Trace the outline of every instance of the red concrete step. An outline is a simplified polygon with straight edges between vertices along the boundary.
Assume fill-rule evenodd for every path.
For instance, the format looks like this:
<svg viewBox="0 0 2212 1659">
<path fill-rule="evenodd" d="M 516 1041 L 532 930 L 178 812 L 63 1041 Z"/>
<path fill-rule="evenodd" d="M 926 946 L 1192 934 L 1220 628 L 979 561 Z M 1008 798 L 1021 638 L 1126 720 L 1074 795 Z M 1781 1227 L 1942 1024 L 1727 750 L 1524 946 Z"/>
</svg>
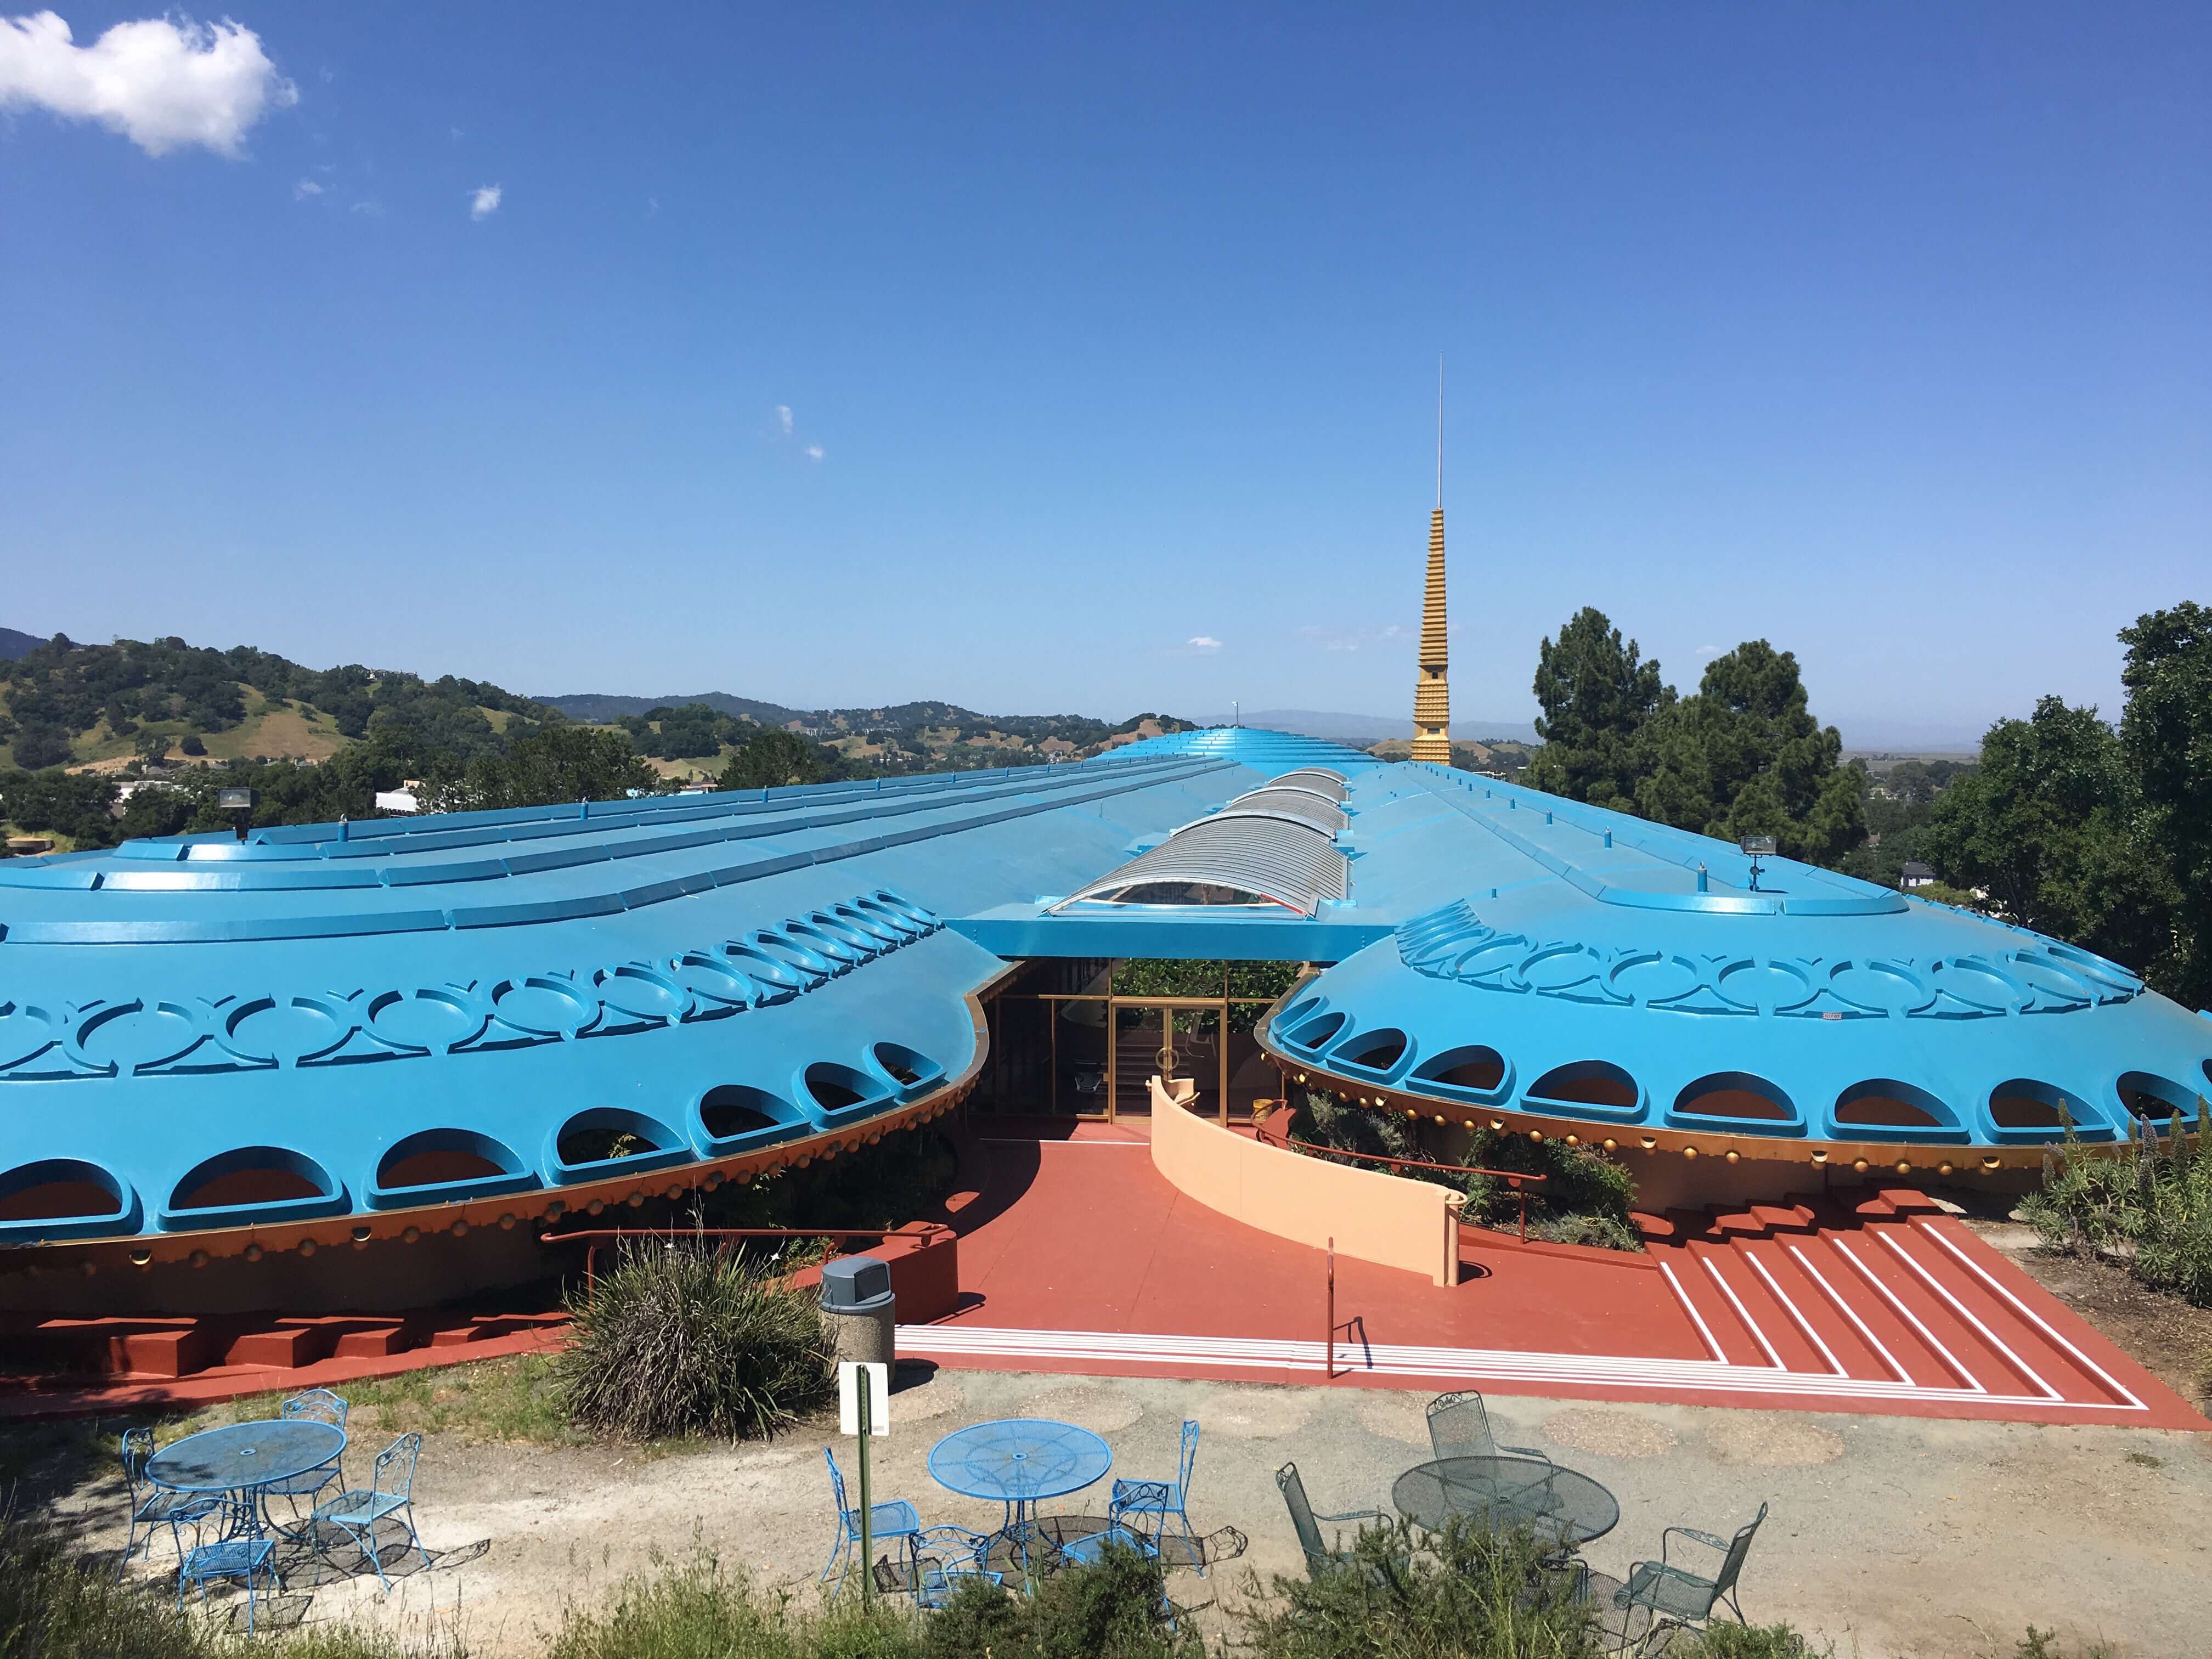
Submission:
<svg viewBox="0 0 2212 1659">
<path fill-rule="evenodd" d="M 1983 1379 L 1990 1390 L 2040 1397 L 2048 1391 L 2074 1401 L 2117 1403 L 2123 1398 L 2116 1383 L 2063 1329 L 2063 1310 L 2037 1310 L 2044 1295 L 2013 1267 L 1947 1216 L 1923 1213 L 1869 1227 L 1869 1233 L 1893 1255 L 1902 1249 L 1932 1295 L 1953 1306 L 1954 1314 L 1972 1328 L 1976 1343 L 1990 1356 L 1995 1375 Z"/>
<path fill-rule="evenodd" d="M 1789 1233 L 1735 1242 L 1733 1249 L 1737 1260 L 1777 1305 L 1792 1333 L 1804 1342 L 1814 1355 L 1813 1367 L 1822 1372 L 1869 1381 L 1899 1381 L 1874 1345 L 1808 1270 L 1802 1250 L 1792 1250 L 1811 1235 Z"/>
<path fill-rule="evenodd" d="M 1656 1246 L 1650 1251 L 1692 1312 L 1693 1322 L 1700 1325 L 1706 1338 L 1720 1351 L 1717 1357 L 1731 1364 L 1761 1366 L 1771 1364 L 1695 1253 L 1695 1242 L 1686 1239 L 1681 1242 Z"/>
<path fill-rule="evenodd" d="M 1694 1241 L 1688 1249 L 1719 1292 L 1734 1322 L 1749 1336 L 1757 1357 L 1747 1363 L 1814 1374 L 1829 1374 L 1832 1368 L 1743 1253 L 1747 1240 L 1731 1240 L 1723 1245 Z"/>
<path fill-rule="evenodd" d="M 228 1365 L 252 1365 L 289 1370 L 310 1364 L 326 1356 L 335 1338 L 331 1334 L 309 1327 L 279 1325 L 272 1328 L 246 1331 L 235 1336 L 224 1351 L 222 1363 Z"/>
</svg>

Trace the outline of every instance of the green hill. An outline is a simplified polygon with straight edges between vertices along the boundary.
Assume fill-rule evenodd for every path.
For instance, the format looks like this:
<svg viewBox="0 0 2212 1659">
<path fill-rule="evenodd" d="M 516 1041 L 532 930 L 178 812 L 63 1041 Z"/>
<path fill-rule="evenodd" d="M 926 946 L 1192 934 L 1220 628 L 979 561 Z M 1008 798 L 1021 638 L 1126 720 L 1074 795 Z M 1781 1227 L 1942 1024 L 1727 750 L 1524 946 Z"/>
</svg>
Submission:
<svg viewBox="0 0 2212 1659">
<path fill-rule="evenodd" d="M 448 676 L 431 682 L 412 674 L 350 665 L 319 672 L 250 647 L 224 651 L 190 646 L 179 638 L 82 646 L 58 635 L 0 664 L 0 763 L 35 769 L 58 765 L 119 764 L 131 757 L 326 760 L 356 740 L 382 732 L 408 749 L 445 750 L 464 760 L 503 750 L 516 730 L 562 719 L 556 711 L 493 685 Z"/>
</svg>

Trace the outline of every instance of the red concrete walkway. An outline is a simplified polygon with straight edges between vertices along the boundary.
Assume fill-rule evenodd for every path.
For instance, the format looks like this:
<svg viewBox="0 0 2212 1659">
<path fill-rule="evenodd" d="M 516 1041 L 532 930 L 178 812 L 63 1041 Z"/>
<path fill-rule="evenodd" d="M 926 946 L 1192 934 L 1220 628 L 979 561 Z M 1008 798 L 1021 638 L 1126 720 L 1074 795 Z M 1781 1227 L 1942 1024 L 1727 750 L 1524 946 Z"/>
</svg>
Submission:
<svg viewBox="0 0 2212 1659">
<path fill-rule="evenodd" d="M 901 1328 L 901 1352 L 957 1366 L 1431 1389 L 1468 1383 L 1504 1393 L 2033 1421 L 2212 1429 L 2181 1400 L 1928 1200 L 1911 1192 L 1674 1220 L 1644 1255 L 1563 1249 L 1466 1229 L 1461 1285 L 1442 1289 L 1412 1273 L 1338 1259 L 1334 1379 L 1329 1378 L 1325 1255 L 1247 1228 L 1181 1195 L 1152 1170 L 1144 1125 L 1080 1126 L 1052 1140 L 992 1131 L 985 1121 L 990 1177 L 980 1196 L 957 1212 L 964 1306 L 946 1322 Z"/>
</svg>

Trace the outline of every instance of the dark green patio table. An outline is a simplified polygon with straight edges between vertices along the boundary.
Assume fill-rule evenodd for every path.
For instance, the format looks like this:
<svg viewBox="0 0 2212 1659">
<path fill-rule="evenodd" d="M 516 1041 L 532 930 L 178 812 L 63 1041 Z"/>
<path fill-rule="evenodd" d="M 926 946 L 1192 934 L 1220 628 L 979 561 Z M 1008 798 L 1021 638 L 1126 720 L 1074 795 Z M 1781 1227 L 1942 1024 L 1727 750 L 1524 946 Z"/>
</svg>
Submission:
<svg viewBox="0 0 2212 1659">
<path fill-rule="evenodd" d="M 1619 1520 L 1618 1502 L 1606 1488 L 1587 1475 L 1536 1459 L 1500 1455 L 1452 1458 L 1421 1464 L 1404 1473 L 1392 1486 L 1392 1502 L 1401 1512 L 1431 1530 L 1442 1530 L 1449 1516 L 1458 1515 L 1502 1534 L 1526 1525 L 1543 1541 L 1571 1547 L 1608 1533 Z"/>
</svg>

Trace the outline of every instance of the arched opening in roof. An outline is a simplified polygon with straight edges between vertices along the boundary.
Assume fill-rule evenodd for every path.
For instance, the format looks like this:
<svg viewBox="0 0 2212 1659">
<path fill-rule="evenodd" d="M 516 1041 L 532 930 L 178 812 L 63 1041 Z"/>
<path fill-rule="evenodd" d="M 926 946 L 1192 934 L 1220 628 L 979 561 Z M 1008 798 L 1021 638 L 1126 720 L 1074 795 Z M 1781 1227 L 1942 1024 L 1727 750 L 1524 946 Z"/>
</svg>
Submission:
<svg viewBox="0 0 2212 1659">
<path fill-rule="evenodd" d="M 908 1094 L 943 1079 L 944 1068 L 934 1060 L 904 1044 L 885 1041 L 873 1044 L 870 1052 L 875 1062 Z"/>
<path fill-rule="evenodd" d="M 651 1159 L 656 1164 L 673 1161 L 689 1153 L 685 1142 L 670 1127 L 650 1115 L 623 1108 L 592 1108 L 571 1115 L 552 1138 L 557 1172 L 566 1180 L 623 1168 L 652 1167 L 638 1161 Z"/>
<path fill-rule="evenodd" d="M 757 1138 L 764 1139 L 804 1124 L 803 1117 L 789 1102 L 763 1089 L 746 1085 L 722 1085 L 708 1090 L 702 1098 L 697 1109 L 702 1127 L 710 1143 L 709 1152 L 719 1154 Z"/>
<path fill-rule="evenodd" d="M 1734 1121 L 1750 1127 L 1766 1127 L 1798 1122 L 1798 1114 L 1786 1093 L 1771 1081 L 1750 1073 L 1729 1072 L 1708 1075 L 1688 1085 L 1678 1095 L 1673 1110 L 1676 1115 Z"/>
<path fill-rule="evenodd" d="M 1322 1006 L 1323 1000 L 1320 995 L 1309 994 L 1296 1000 L 1279 1018 L 1278 1024 L 1284 1029 L 1287 1030 L 1309 1013 Z"/>
<path fill-rule="evenodd" d="M 858 1115 L 891 1098 L 891 1090 L 884 1079 L 874 1078 L 850 1066 L 836 1062 L 817 1061 L 807 1066 L 801 1078 L 807 1094 L 827 1118 L 833 1119 L 844 1113 Z"/>
<path fill-rule="evenodd" d="M 2117 1082 L 2117 1093 L 2121 1103 L 2132 1115 L 2161 1128 L 2168 1127 L 2172 1120 L 2194 1115 L 2196 1094 L 2183 1085 L 2154 1073 L 2137 1071 L 2124 1073 Z"/>
<path fill-rule="evenodd" d="M 907 912 L 868 897 L 854 900 L 853 908 L 871 918 L 879 926 L 892 931 L 902 940 L 921 935 L 924 927 Z"/>
<path fill-rule="evenodd" d="M 1958 1128 L 1957 1117 L 1948 1104 L 1928 1091 L 1894 1079 L 1873 1079 L 1857 1083 L 1839 1094 L 1832 1116 L 1838 1128 L 1887 1131 L 1948 1131 Z"/>
<path fill-rule="evenodd" d="M 802 974 L 793 964 L 750 945 L 732 942 L 720 946 L 720 953 L 765 990 L 760 1000 L 772 1002 L 786 1000 L 811 985 L 818 977 Z"/>
<path fill-rule="evenodd" d="M 326 1213 L 344 1206 L 343 1194 L 337 1183 L 316 1160 L 289 1148 L 263 1146 L 238 1148 L 201 1162 L 175 1183 L 161 1215 L 164 1226 L 191 1227 L 301 1218 Z"/>
<path fill-rule="evenodd" d="M 1633 1109 L 1641 1101 L 1640 1089 L 1632 1076 L 1616 1064 L 1591 1059 L 1556 1067 L 1538 1079 L 1528 1091 L 1532 1100 L 1624 1110 Z"/>
<path fill-rule="evenodd" d="M 1505 1085 L 1510 1070 L 1503 1055 L 1492 1046 L 1475 1044 L 1457 1046 L 1422 1062 L 1414 1073 L 1417 1081 L 1474 1095 L 1495 1094 Z"/>
<path fill-rule="evenodd" d="M 1385 1076 L 1399 1066 L 1408 1050 L 1409 1040 L 1404 1030 L 1385 1027 L 1357 1033 L 1338 1046 L 1331 1054 L 1332 1063 Z"/>
<path fill-rule="evenodd" d="M 99 1165 L 76 1159 L 55 1158 L 23 1164 L 0 1176 L 0 1224 L 43 1221 L 121 1221 L 127 1209 L 125 1189 L 119 1179 Z"/>
<path fill-rule="evenodd" d="M 378 1163 L 374 1184 L 376 1188 L 395 1193 L 426 1188 L 471 1188 L 485 1182 L 502 1182 L 526 1173 L 519 1156 L 499 1140 L 477 1132 L 453 1128 L 435 1128 L 409 1134 L 386 1151 Z"/>
<path fill-rule="evenodd" d="M 758 930 L 749 939 L 754 954 L 764 956 L 784 967 L 787 975 L 798 975 L 801 985 L 818 984 L 836 975 L 840 968 L 799 941 L 767 930 Z"/>
<path fill-rule="evenodd" d="M 2092 1104 L 2065 1090 L 2039 1079 L 2015 1078 L 1999 1084 L 1991 1091 L 1988 1106 L 1991 1123 L 2001 1133 L 2010 1133 L 2022 1137 L 2057 1136 L 2070 1126 L 2077 1130 L 2101 1130 L 2104 1127 L 2102 1116 Z"/>
<path fill-rule="evenodd" d="M 1344 1028 L 1346 1018 L 1342 1012 L 1327 1012 L 1308 1021 L 1295 1029 L 1284 1040 L 1288 1045 L 1313 1049 L 1319 1048 Z"/>
</svg>

